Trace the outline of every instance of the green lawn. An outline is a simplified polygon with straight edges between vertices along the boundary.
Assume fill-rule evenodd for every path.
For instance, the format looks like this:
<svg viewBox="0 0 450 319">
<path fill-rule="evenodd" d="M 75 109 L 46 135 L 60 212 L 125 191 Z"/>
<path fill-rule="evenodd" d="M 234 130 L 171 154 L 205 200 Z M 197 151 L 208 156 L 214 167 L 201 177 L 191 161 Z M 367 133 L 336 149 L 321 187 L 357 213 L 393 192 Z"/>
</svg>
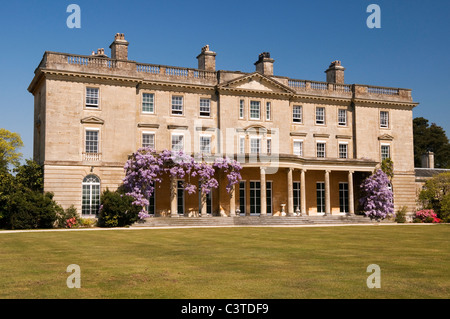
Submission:
<svg viewBox="0 0 450 319">
<path fill-rule="evenodd" d="M 374 225 L 366 226 L 274 228 L 268 227 L 202 228 L 178 229 L 130 229 L 53 232 L 0 233 L 0 298 L 259 298 L 289 299 L 294 298 L 450 298 L 450 225 Z M 369 264 L 378 264 L 381 269 L 381 288 L 369 289 L 365 283 L 369 274 L 366 270 Z M 81 288 L 69 289 L 65 282 L 70 274 L 65 271 L 69 264 L 78 264 L 81 269 Z"/>
</svg>

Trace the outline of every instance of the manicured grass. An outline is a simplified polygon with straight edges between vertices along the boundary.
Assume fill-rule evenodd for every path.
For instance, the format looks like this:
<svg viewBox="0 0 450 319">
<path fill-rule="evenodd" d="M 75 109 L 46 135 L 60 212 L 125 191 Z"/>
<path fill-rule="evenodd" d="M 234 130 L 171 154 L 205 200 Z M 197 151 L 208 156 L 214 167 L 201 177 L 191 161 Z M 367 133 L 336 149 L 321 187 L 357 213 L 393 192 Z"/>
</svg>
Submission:
<svg viewBox="0 0 450 319">
<path fill-rule="evenodd" d="M 164 229 L 70 231 L 66 232 L 0 233 L 0 298 L 248 298 L 274 298 L 279 299 L 302 298 L 450 298 L 450 264 L 449 225 L 405 225 L 391 226 L 375 225 L 369 226 L 275 228 L 268 227 Z M 369 289 L 365 283 L 369 274 L 366 270 L 369 264 L 378 264 L 381 269 L 381 289 Z M 81 269 L 81 288 L 69 289 L 65 282 L 70 274 L 65 271 L 69 264 L 78 264 Z"/>
</svg>

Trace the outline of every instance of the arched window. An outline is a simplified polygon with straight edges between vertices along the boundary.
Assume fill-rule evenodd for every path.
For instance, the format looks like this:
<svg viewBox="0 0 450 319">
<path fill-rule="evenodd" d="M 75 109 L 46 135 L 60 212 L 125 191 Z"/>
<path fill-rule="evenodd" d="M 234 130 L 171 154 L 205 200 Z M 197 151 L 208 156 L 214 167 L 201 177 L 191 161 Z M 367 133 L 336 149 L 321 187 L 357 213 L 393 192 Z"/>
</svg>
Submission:
<svg viewBox="0 0 450 319">
<path fill-rule="evenodd" d="M 100 180 L 97 176 L 93 175 L 88 175 L 83 179 L 82 186 L 82 215 L 97 215 L 99 210 L 100 202 Z"/>
</svg>

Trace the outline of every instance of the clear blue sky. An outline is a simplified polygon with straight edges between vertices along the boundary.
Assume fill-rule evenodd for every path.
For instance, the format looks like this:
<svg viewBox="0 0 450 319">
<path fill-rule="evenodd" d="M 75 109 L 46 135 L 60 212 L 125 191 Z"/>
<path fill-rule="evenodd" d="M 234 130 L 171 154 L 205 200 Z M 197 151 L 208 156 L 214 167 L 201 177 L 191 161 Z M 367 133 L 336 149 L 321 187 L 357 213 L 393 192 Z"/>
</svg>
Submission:
<svg viewBox="0 0 450 319">
<path fill-rule="evenodd" d="M 339 59 L 346 68 L 345 83 L 352 83 L 411 88 L 414 100 L 421 104 L 414 110 L 414 117 L 422 116 L 443 127 L 449 136 L 450 122 L 450 1 L 380 0 L 250 1 L 241 0 L 215 1 L 211 0 L 171 1 L 48 1 L 3 1 L 0 5 L 0 74 L 1 106 L 0 127 L 19 133 L 24 141 L 24 158 L 32 158 L 33 118 L 33 97 L 26 89 L 33 77 L 33 73 L 46 50 L 87 55 L 98 48 L 105 48 L 107 55 L 115 33 L 124 33 L 129 43 L 129 59 L 141 62 L 197 68 L 196 57 L 204 45 L 209 44 L 211 49 L 217 53 L 216 69 L 252 72 L 259 53 L 269 51 L 275 60 L 274 74 L 300 79 L 325 81 L 325 70 L 331 61 Z M 81 7 L 81 29 L 70 29 L 66 26 L 67 6 L 73 2 Z M 373 2 L 381 7 L 381 29 L 368 29 L 366 8 Z"/>
</svg>

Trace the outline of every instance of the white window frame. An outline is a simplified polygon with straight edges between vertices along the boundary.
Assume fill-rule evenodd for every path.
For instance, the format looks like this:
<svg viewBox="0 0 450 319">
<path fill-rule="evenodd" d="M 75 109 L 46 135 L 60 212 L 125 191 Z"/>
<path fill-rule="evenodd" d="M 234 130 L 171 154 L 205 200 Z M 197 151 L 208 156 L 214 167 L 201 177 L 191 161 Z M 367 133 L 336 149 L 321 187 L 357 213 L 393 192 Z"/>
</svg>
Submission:
<svg viewBox="0 0 450 319">
<path fill-rule="evenodd" d="M 338 111 L 338 126 L 347 126 L 347 110 L 345 109 L 339 108 Z M 343 114 L 343 122 L 342 120 L 342 116 L 341 111 Z"/>
<path fill-rule="evenodd" d="M 326 123 L 325 119 L 326 115 L 326 112 L 325 107 L 316 107 L 315 112 L 315 121 L 316 125 L 325 125 Z M 322 114 L 319 114 L 318 112 L 319 110 L 323 110 Z"/>
<path fill-rule="evenodd" d="M 380 111 L 380 128 L 389 128 L 389 112 L 387 111 Z M 386 114 L 386 117 L 383 117 L 382 114 Z"/>
<path fill-rule="evenodd" d="M 326 158 L 326 141 L 316 141 L 316 157 L 319 158 Z M 323 152 L 324 156 L 319 156 L 319 150 L 318 146 L 320 146 L 317 144 L 322 144 L 324 145 L 324 149 Z"/>
<path fill-rule="evenodd" d="M 147 147 L 144 144 L 144 136 L 152 136 L 153 138 L 153 147 L 150 148 L 155 149 L 156 149 L 156 139 L 155 132 L 149 132 L 145 131 L 143 132 L 142 133 L 142 141 L 141 146 L 143 147 Z"/>
<path fill-rule="evenodd" d="M 260 120 L 261 116 L 261 102 L 259 101 L 253 100 L 251 101 L 250 102 L 250 110 L 249 108 L 250 115 L 250 119 L 253 120 Z M 258 108 L 257 109 L 258 117 L 256 117 L 252 116 L 252 111 L 256 111 L 257 110 L 253 108 L 257 105 Z"/>
<path fill-rule="evenodd" d="M 171 115 L 180 116 L 184 115 L 184 96 L 180 95 L 173 95 L 171 98 Z M 179 103 L 173 103 L 177 100 L 178 100 L 181 99 L 181 105 L 177 104 Z M 179 109 L 180 107 L 181 109 L 181 110 Z M 182 113 L 177 113 L 180 112 Z M 175 109 L 174 107 L 175 105 Z"/>
<path fill-rule="evenodd" d="M 348 142 L 339 142 L 338 145 L 338 158 L 340 158 L 344 159 L 348 158 Z M 345 157 L 341 157 L 341 146 L 345 146 Z"/>
<path fill-rule="evenodd" d="M 245 113 L 245 100 L 241 99 L 239 101 L 239 119 L 244 119 Z"/>
<path fill-rule="evenodd" d="M 171 136 L 171 150 L 174 151 L 184 151 L 185 147 L 185 137 L 184 133 L 172 133 Z M 181 149 L 174 149 L 174 137 L 179 137 L 181 136 L 182 138 L 182 145 Z"/>
<path fill-rule="evenodd" d="M 85 127 L 84 142 L 84 152 L 88 154 L 99 154 L 100 152 L 100 129 L 98 128 Z M 88 151 L 87 146 L 87 135 L 88 130 L 90 132 L 97 132 L 97 147 L 96 145 L 97 151 L 95 152 Z"/>
<path fill-rule="evenodd" d="M 292 112 L 292 122 L 295 123 L 302 123 L 303 108 L 302 105 L 293 105 Z M 298 110 L 298 112 L 295 111 Z"/>
<path fill-rule="evenodd" d="M 200 98 L 199 116 L 202 117 L 211 117 L 211 99 L 209 98 Z M 207 101 L 207 105 L 202 105 L 202 102 L 204 102 Z M 203 107 L 203 111 L 202 109 Z"/>
<path fill-rule="evenodd" d="M 382 162 L 385 158 L 391 158 L 391 145 L 387 143 L 381 143 L 380 148 L 380 156 Z M 388 156 L 384 158 L 383 157 L 383 148 L 386 147 L 387 147 L 388 152 Z"/>
<path fill-rule="evenodd" d="M 266 120 L 269 121 L 271 120 L 271 102 L 266 102 Z"/>
<path fill-rule="evenodd" d="M 142 113 L 149 114 L 154 114 L 155 112 L 155 95 L 154 93 L 144 92 L 142 94 Z M 151 101 L 146 101 L 146 96 L 151 96 Z M 143 106 L 148 105 L 150 109 L 151 110 L 145 110 Z"/>
<path fill-rule="evenodd" d="M 246 140 L 245 136 L 239 136 L 239 153 L 241 154 L 245 154 L 245 140 Z"/>
<path fill-rule="evenodd" d="M 267 155 L 271 155 L 272 153 L 272 139 L 273 138 L 270 137 L 266 138 L 266 153 Z"/>
<path fill-rule="evenodd" d="M 212 141 L 212 135 L 208 134 L 200 134 L 199 137 L 199 150 L 201 154 L 211 154 L 212 152 L 212 147 L 211 149 Z M 209 148 L 205 151 L 202 150 L 202 141 L 204 141 L 205 140 L 209 140 L 208 147 Z"/>
<path fill-rule="evenodd" d="M 256 136 L 258 137 L 250 137 L 250 154 L 259 154 L 257 155 L 261 154 L 261 136 Z M 253 147 L 252 142 L 254 141 L 258 141 L 258 152 L 253 152 Z"/>
<path fill-rule="evenodd" d="M 293 154 L 299 156 L 303 156 L 303 140 L 299 139 L 294 139 L 293 142 Z M 296 149 L 296 145 L 297 143 L 300 147 L 299 146 L 299 151 L 297 154 Z"/>
<path fill-rule="evenodd" d="M 100 96 L 100 89 L 97 87 L 93 87 L 87 86 L 85 89 L 85 107 L 88 108 L 99 108 Z M 87 92 L 90 90 L 95 90 L 96 92 L 96 96 L 92 96 L 92 94 Z M 88 104 L 88 99 L 92 99 L 92 101 L 90 100 Z M 95 98 L 97 102 L 96 103 L 94 102 Z"/>
</svg>

